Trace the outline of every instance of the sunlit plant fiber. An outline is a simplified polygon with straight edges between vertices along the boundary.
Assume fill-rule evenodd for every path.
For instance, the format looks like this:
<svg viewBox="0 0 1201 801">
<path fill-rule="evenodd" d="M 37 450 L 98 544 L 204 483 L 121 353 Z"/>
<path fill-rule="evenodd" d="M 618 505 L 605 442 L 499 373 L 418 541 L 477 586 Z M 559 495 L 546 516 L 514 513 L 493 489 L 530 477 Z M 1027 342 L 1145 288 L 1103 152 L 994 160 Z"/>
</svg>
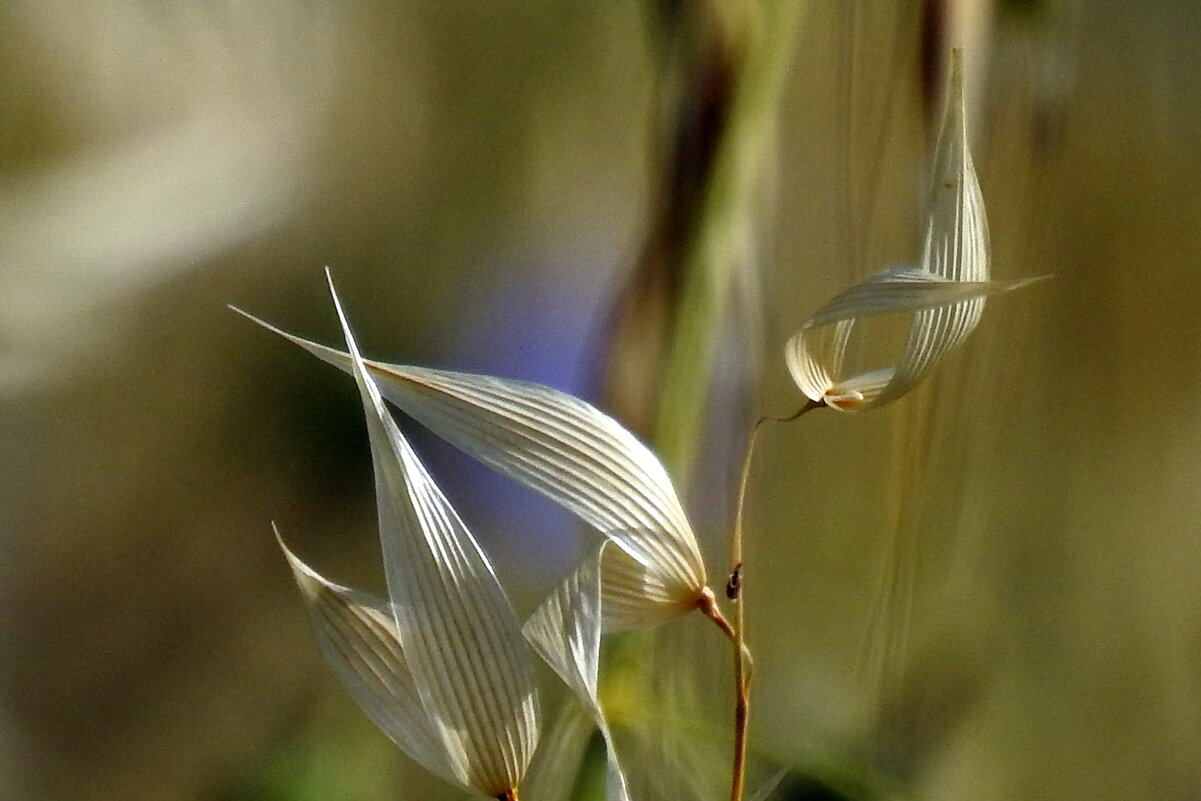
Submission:
<svg viewBox="0 0 1201 801">
<path fill-rule="evenodd" d="M 741 525 L 736 523 L 726 595 L 736 608 L 733 624 L 727 620 L 710 588 L 696 539 L 666 471 L 657 456 L 612 418 L 578 398 L 529 382 L 363 360 L 330 281 L 330 288 L 348 349 L 341 352 L 257 322 L 353 376 L 362 399 L 371 445 L 388 599 L 375 598 L 325 580 L 280 542 L 305 599 L 322 652 L 360 706 L 411 758 L 432 773 L 474 795 L 515 801 L 539 741 L 540 709 L 530 646 L 568 686 L 600 732 L 607 746 L 607 795 L 610 801 L 626 801 L 630 794 L 598 694 L 601 637 L 605 633 L 660 624 L 697 609 L 719 626 L 734 644 L 737 705 L 731 787 L 732 801 L 744 798 L 751 659 L 743 634 Z M 793 418 L 823 406 L 853 412 L 886 404 L 911 390 L 978 325 L 986 297 L 1030 282 L 989 280 L 987 226 L 981 194 L 966 142 L 961 53 L 952 54 L 945 114 L 939 138 L 919 267 L 892 267 L 837 295 L 808 320 L 787 345 L 787 365 L 808 401 Z M 420 461 L 384 404 L 385 399 L 471 456 L 567 508 L 605 537 L 604 544 L 576 567 L 523 625 L 518 623 L 489 561 Z M 856 322 L 864 317 L 892 313 L 913 315 L 899 361 L 865 373 L 843 375 L 844 357 Z M 740 489 L 742 503 L 758 425 L 747 446 Z"/>
</svg>

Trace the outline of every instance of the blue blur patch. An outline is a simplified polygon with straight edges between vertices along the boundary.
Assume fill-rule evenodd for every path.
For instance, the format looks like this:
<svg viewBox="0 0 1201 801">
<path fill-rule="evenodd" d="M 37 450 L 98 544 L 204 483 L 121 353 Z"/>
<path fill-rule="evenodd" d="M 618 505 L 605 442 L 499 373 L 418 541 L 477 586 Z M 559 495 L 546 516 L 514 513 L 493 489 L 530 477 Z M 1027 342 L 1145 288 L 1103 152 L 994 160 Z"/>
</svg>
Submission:
<svg viewBox="0 0 1201 801">
<path fill-rule="evenodd" d="M 497 265 L 487 273 L 512 279 L 483 286 L 474 296 L 465 297 L 461 323 L 455 326 L 436 365 L 441 368 L 532 381 L 580 396 L 587 381 L 585 367 L 594 355 L 588 352 L 604 309 L 611 299 L 606 282 L 612 271 L 597 263 L 596 269 L 515 266 Z M 433 475 L 484 547 L 520 611 L 525 593 L 538 600 L 582 557 L 586 544 L 599 544 L 600 538 L 566 510 L 486 467 L 422 430 L 414 435 Z"/>
</svg>

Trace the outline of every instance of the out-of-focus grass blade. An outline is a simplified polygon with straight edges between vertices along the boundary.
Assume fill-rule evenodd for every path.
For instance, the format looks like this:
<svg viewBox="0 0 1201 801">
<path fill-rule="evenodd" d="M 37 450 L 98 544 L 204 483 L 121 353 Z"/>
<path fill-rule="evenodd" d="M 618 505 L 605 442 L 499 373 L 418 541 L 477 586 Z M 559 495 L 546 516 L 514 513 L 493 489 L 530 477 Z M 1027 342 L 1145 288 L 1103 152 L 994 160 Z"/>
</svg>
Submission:
<svg viewBox="0 0 1201 801">
<path fill-rule="evenodd" d="M 540 492 L 577 514 L 646 568 L 672 598 L 686 606 L 697 601 L 705 584 L 705 570 L 697 543 L 667 473 L 655 455 L 616 421 L 578 398 L 538 384 L 494 377 L 367 361 L 365 365 L 386 398 L 440 436 L 492 468 Z M 239 312 L 339 368 L 350 372 L 352 365 L 349 355 L 287 333 L 245 313 Z"/>
<path fill-rule="evenodd" d="M 426 712 L 405 658 L 389 602 L 331 583 L 309 567 L 288 549 L 276 531 L 280 546 L 288 560 L 309 612 L 320 650 L 350 694 L 370 718 L 409 756 L 428 770 L 444 779 L 455 779 L 446 760 L 442 742 Z"/>
<path fill-rule="evenodd" d="M 781 768 L 764 782 L 747 801 L 766 801 L 788 774 L 789 768 Z"/>
<path fill-rule="evenodd" d="M 378 390 L 362 361 L 330 280 L 330 288 L 351 356 L 351 369 L 360 390 L 366 414 L 375 470 L 381 542 L 391 605 L 409 668 L 431 721 L 446 749 L 449 763 L 459 782 L 493 798 L 517 788 L 536 746 L 539 726 L 538 698 L 528 650 L 515 615 L 485 555 L 429 475 L 387 411 Z"/>
<path fill-rule="evenodd" d="M 526 622 L 523 632 L 535 649 L 576 695 L 595 721 L 605 740 L 608 758 L 607 801 L 628 801 L 628 790 L 617 757 L 611 734 L 598 698 L 598 683 L 601 631 L 601 573 L 600 562 L 609 544 L 605 543 L 596 557 L 580 564 L 544 602 Z"/>
<path fill-rule="evenodd" d="M 590 742 L 596 730 L 594 719 L 578 704 L 570 701 L 561 705 L 554 721 L 546 732 L 532 764 L 521 793 L 522 801 L 562 801 L 573 798 Z"/>
</svg>

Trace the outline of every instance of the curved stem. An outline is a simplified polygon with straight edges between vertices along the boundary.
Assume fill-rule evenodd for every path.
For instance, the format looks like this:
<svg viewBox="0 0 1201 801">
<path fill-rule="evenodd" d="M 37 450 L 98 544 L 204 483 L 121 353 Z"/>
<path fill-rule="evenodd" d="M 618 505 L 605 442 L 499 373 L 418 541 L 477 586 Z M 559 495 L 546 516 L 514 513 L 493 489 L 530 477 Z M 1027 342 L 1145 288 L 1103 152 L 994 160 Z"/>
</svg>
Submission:
<svg viewBox="0 0 1201 801">
<path fill-rule="evenodd" d="M 745 789 L 746 760 L 749 726 L 750 704 L 750 687 L 753 665 L 745 639 L 745 611 L 743 602 L 742 557 L 742 523 L 746 492 L 754 450 L 762 424 L 769 422 L 788 422 L 799 418 L 806 413 L 822 406 L 823 402 L 810 400 L 792 415 L 785 417 L 762 416 L 752 427 L 742 465 L 736 511 L 734 530 L 731 542 L 731 570 L 726 588 L 726 595 L 734 604 L 734 621 L 731 638 L 734 648 L 735 689 L 736 693 L 733 771 L 731 787 L 731 801 L 742 801 Z"/>
<path fill-rule="evenodd" d="M 797 419 L 809 411 L 824 406 L 824 401 L 809 400 L 793 414 L 784 417 L 762 416 L 755 423 L 752 428 L 742 463 L 735 515 L 734 529 L 731 544 L 731 571 L 726 590 L 727 597 L 733 601 L 737 601 L 741 592 L 742 543 L 743 538 L 742 529 L 743 510 L 753 455 L 759 432 L 763 424 L 769 422 L 790 422 Z"/>
</svg>

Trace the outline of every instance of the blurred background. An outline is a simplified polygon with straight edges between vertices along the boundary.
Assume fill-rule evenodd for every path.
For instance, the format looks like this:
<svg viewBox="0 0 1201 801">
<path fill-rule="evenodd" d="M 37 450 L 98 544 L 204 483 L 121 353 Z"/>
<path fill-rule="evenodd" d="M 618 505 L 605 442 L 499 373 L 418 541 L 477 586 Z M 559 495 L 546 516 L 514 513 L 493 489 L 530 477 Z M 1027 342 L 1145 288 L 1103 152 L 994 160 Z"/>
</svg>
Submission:
<svg viewBox="0 0 1201 801">
<path fill-rule="evenodd" d="M 754 781 L 783 776 L 772 798 L 1201 799 L 1201 157 L 1201 7 L 1189 0 L 1063 0 L 526 2 L 9 0 L 0 11 L 0 510 L 0 800 L 255 801 L 460 797 L 409 763 L 359 712 L 321 662 L 270 522 L 318 569 L 339 582 L 380 589 L 369 456 L 354 386 L 338 373 L 226 310 L 230 302 L 304 337 L 339 342 L 321 268 L 330 266 L 367 355 L 523 378 L 583 394 L 621 417 L 664 454 L 705 544 L 713 585 L 722 584 L 742 442 L 757 413 L 791 413 L 801 402 L 783 367 L 782 344 L 832 293 L 885 266 L 914 260 L 948 46 L 965 46 L 976 162 L 991 222 L 996 277 L 1055 274 L 1055 280 L 990 303 L 980 329 L 925 388 L 887 409 L 855 417 L 822 411 L 764 430 L 747 500 L 747 606 L 757 665 L 753 727 Z M 697 619 L 618 646 L 605 702 L 627 740 L 639 798 L 721 798 L 729 736 L 729 659 L 721 639 Z M 520 614 L 527 614 L 591 540 L 566 516 L 413 432 L 432 470 L 486 547 Z M 668 718 L 684 736 L 655 738 Z"/>
</svg>

